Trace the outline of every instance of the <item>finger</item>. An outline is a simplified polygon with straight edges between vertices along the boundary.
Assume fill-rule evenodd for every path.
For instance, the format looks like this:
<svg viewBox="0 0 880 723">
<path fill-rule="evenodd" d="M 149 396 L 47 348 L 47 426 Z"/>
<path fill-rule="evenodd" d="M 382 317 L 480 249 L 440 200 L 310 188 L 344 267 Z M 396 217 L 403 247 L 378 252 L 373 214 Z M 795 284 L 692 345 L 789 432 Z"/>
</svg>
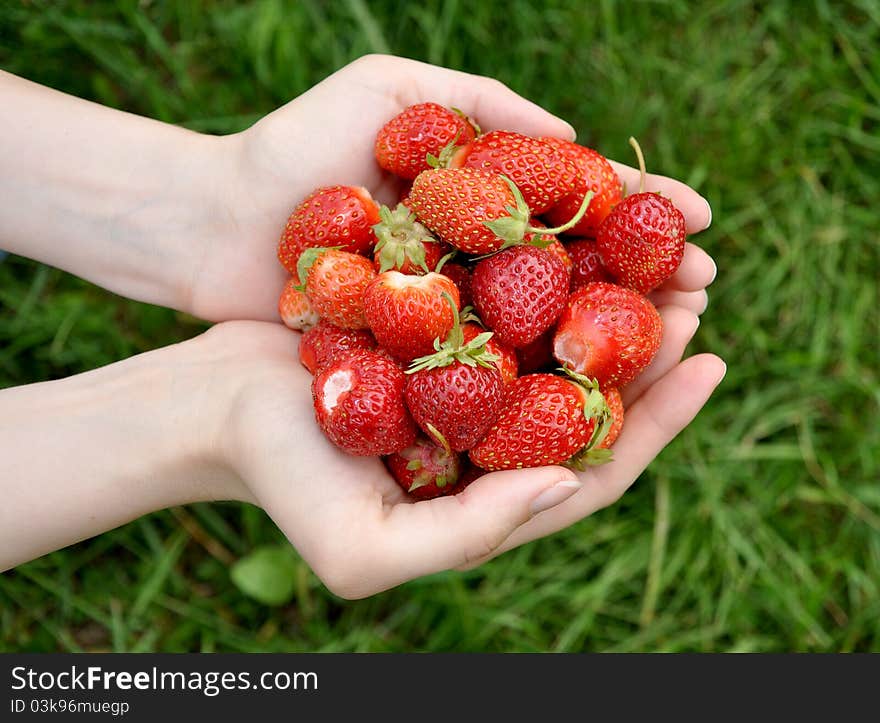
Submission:
<svg viewBox="0 0 880 723">
<path fill-rule="evenodd" d="M 479 479 L 458 495 L 394 506 L 383 518 L 375 523 L 370 545 L 360 551 L 357 568 L 373 570 L 373 582 L 381 587 L 366 594 L 392 587 L 409 579 L 463 565 L 491 554 L 518 527 L 536 515 L 563 502 L 580 489 L 580 483 L 573 471 L 560 467 L 545 467 L 526 471 L 509 471 L 490 473 Z"/>
<path fill-rule="evenodd" d="M 660 347 L 650 364 L 630 383 L 620 390 L 626 408 L 636 401 L 651 385 L 664 376 L 679 363 L 688 344 L 699 326 L 699 319 L 693 312 L 676 306 L 666 306 L 658 309 L 663 323 L 663 333 Z"/>
<path fill-rule="evenodd" d="M 652 387 L 629 411 L 623 430 L 614 447 L 614 460 L 608 464 L 582 474 L 583 488 L 563 503 L 523 524 L 489 556 L 469 563 L 472 567 L 515 547 L 556 532 L 613 503 L 624 493 L 645 468 L 676 435 L 693 420 L 723 378 L 726 368 L 722 359 L 710 354 L 702 354 L 690 358 L 680 364 Z"/>
<path fill-rule="evenodd" d="M 681 263 L 675 273 L 658 288 L 663 290 L 688 291 L 696 291 L 706 288 L 714 281 L 717 271 L 716 265 L 711 256 L 698 246 L 686 241 L 684 252 Z"/>
<path fill-rule="evenodd" d="M 415 90 L 407 100 L 407 104 L 430 101 L 457 108 L 476 119 L 483 130 L 510 130 L 533 136 L 548 135 L 574 141 L 575 132 L 570 124 L 516 93 L 496 79 L 465 73 L 411 60 L 393 59 L 402 63 L 401 70 L 407 73 Z"/>
<path fill-rule="evenodd" d="M 653 174 L 647 174 L 645 190 L 656 192 L 668 197 L 683 214 L 686 222 L 687 233 L 692 234 L 708 228 L 711 223 L 712 215 L 711 208 L 707 200 L 681 181 L 664 176 Z M 637 192 L 640 184 L 640 174 L 638 169 L 613 161 L 609 161 L 624 184 L 628 195 Z"/>
<path fill-rule="evenodd" d="M 685 309 L 698 316 L 702 314 L 708 306 L 708 293 L 704 290 L 689 292 L 675 291 L 660 289 L 649 294 L 650 299 L 654 305 L 658 307 L 665 306 L 673 306 Z"/>
</svg>

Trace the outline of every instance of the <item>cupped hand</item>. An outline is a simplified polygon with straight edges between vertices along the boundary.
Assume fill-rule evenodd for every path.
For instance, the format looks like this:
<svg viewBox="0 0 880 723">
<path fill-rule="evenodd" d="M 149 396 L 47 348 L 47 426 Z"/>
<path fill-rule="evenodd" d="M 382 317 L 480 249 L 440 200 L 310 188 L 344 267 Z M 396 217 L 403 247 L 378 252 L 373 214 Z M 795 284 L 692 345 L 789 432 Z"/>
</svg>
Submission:
<svg viewBox="0 0 880 723">
<path fill-rule="evenodd" d="M 218 147 L 217 222 L 194 273 L 189 307 L 193 314 L 214 321 L 236 319 L 277 320 L 277 300 L 287 275 L 276 259 L 277 243 L 290 212 L 316 187 L 336 184 L 366 186 L 379 202 L 394 203 L 398 188 L 394 179 L 379 169 L 373 157 L 373 141 L 380 127 L 398 112 L 415 103 L 429 101 L 460 108 L 477 119 L 484 130 L 501 129 L 574 139 L 573 127 L 494 80 L 391 56 L 371 55 L 351 63 L 240 134 L 222 139 Z M 705 286 L 713 280 L 715 267 L 710 257 L 689 243 L 679 272 L 655 293 L 657 303 L 674 304 L 698 314 L 706 307 Z M 712 215 L 705 200 L 685 184 L 660 176 L 648 176 L 647 189 L 666 193 L 685 214 L 689 234 L 707 227 Z M 638 170 L 621 164 L 613 164 L 628 188 L 638 188 Z"/>
<path fill-rule="evenodd" d="M 677 363 L 696 326 L 692 312 L 668 307 L 664 309 L 667 328 L 662 351 L 643 376 L 624 391 L 629 410 L 624 430 L 615 446 L 614 462 L 579 475 L 561 466 L 488 473 L 454 496 L 413 503 L 392 479 L 378 458 L 353 457 L 340 451 L 325 438 L 315 422 L 310 391 L 311 378 L 297 361 L 299 334 L 277 324 L 261 322 L 230 322 L 216 325 L 203 337 L 219 372 L 213 381 L 218 396 L 231 395 L 219 449 L 224 462 L 247 492 L 241 497 L 264 507 L 330 591 L 347 598 L 361 598 L 433 572 L 476 565 L 512 547 L 563 528 L 616 500 L 663 447 L 695 416 L 723 375 L 724 364 L 713 355 L 702 355 Z"/>
</svg>

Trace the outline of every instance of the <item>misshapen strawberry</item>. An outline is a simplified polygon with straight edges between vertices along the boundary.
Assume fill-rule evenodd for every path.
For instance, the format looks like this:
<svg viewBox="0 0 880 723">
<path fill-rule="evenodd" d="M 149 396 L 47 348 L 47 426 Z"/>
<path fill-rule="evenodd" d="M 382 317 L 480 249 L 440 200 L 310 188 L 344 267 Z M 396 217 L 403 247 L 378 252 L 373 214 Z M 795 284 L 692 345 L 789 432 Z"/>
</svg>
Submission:
<svg viewBox="0 0 880 723">
<path fill-rule="evenodd" d="M 320 316 L 340 327 L 348 329 L 362 329 L 368 327 L 364 309 L 364 291 L 376 276 L 372 263 L 366 257 L 336 249 L 308 248 L 299 258 L 297 276 L 305 281 L 305 291 L 314 308 Z"/>
<path fill-rule="evenodd" d="M 458 291 L 450 278 L 434 272 L 421 276 L 406 275 L 396 271 L 387 271 L 379 275 L 366 289 L 363 300 L 367 322 L 378 343 L 398 360 L 408 362 L 416 357 L 431 353 L 434 348 L 434 339 L 444 339 L 453 325 L 454 315 L 442 294 L 448 294 L 458 306 L 459 300 Z"/>
<path fill-rule="evenodd" d="M 337 327 L 326 319 L 321 319 L 316 326 L 304 333 L 300 341 L 299 350 L 299 357 L 301 362 L 313 376 L 327 364 L 339 357 L 352 351 L 361 349 L 374 350 L 376 346 L 376 341 L 369 330 L 361 329 L 354 330 Z"/>
<path fill-rule="evenodd" d="M 300 290 L 300 285 L 296 279 L 290 279 L 285 285 L 280 296 L 278 308 L 282 322 L 289 328 L 301 331 L 305 331 L 315 326 L 319 320 L 319 315 L 312 305 L 304 291 Z"/>
<path fill-rule="evenodd" d="M 404 491 L 417 500 L 431 499 L 459 492 L 458 482 L 462 467 L 460 456 L 436 444 L 427 438 L 419 437 L 414 444 L 399 452 L 385 457 L 385 463 L 392 476 Z"/>
<path fill-rule="evenodd" d="M 437 234 L 440 239 L 468 254 L 486 255 L 507 247 L 522 244 L 529 233 L 552 235 L 565 231 L 577 222 L 589 203 L 590 196 L 585 196 L 577 213 L 562 226 L 548 229 L 531 225 L 531 212 L 515 184 L 505 176 L 493 172 L 470 168 L 439 168 L 421 173 L 415 180 L 408 201 L 420 221 Z"/>
<path fill-rule="evenodd" d="M 652 360 L 660 345 L 662 330 L 661 317 L 651 302 L 636 292 L 621 286 L 600 282 L 594 282 L 577 290 L 570 296 L 558 321 L 553 344 L 554 356 L 564 367 L 597 380 L 601 387 L 620 387 L 633 380 Z"/>
<path fill-rule="evenodd" d="M 403 371 L 392 361 L 372 351 L 360 350 L 348 354 L 325 366 L 313 379 L 312 392 L 316 419 L 323 432 L 338 447 L 351 455 L 366 456 L 387 455 L 404 449 L 415 442 L 417 428 L 406 407 L 403 396 L 405 380 Z"/>
<path fill-rule="evenodd" d="M 410 106 L 386 123 L 377 135 L 374 152 L 379 166 L 404 179 L 414 179 L 421 172 L 428 169 L 427 155 L 440 155 L 441 150 L 450 143 L 468 144 L 475 138 L 474 125 L 460 112 L 429 102 Z"/>
<path fill-rule="evenodd" d="M 515 348 L 526 346 L 552 326 L 562 311 L 569 289 L 569 274 L 560 258 L 547 250 L 531 246 L 515 246 L 482 260 L 474 267 L 472 289 L 475 307 L 485 325 L 495 332 L 502 342 Z"/>
<path fill-rule="evenodd" d="M 553 146 L 568 159 L 576 167 L 577 181 L 571 193 L 560 200 L 544 215 L 551 224 L 561 223 L 572 217 L 587 192 L 592 191 L 594 195 L 585 214 L 570 230 L 571 235 L 594 237 L 600 224 L 622 197 L 622 189 L 620 179 L 606 158 L 594 150 L 572 142 L 548 137 L 540 139 Z"/>
<path fill-rule="evenodd" d="M 452 156 L 448 166 L 453 168 L 468 167 L 503 174 L 516 184 L 533 214 L 543 213 L 574 191 L 577 181 L 577 170 L 569 159 L 552 145 L 542 140 L 518 133 L 506 131 L 490 131 L 458 149 Z M 571 213 L 576 212 L 582 198 L 582 194 Z"/>
<path fill-rule="evenodd" d="M 310 247 L 336 247 L 353 253 L 366 254 L 371 250 L 375 242 L 372 226 L 379 222 L 379 209 L 366 188 L 337 185 L 317 189 L 294 210 L 288 220 L 279 243 L 278 252 L 279 261 L 293 276 L 297 277 L 297 262 L 303 251 Z"/>
<path fill-rule="evenodd" d="M 601 430 L 605 429 L 608 410 L 601 394 L 593 383 L 585 379 L 580 381 L 551 374 L 531 374 L 520 377 L 506 388 L 505 405 L 486 435 L 469 451 L 471 462 L 488 471 L 559 464 L 601 443 Z"/>
<path fill-rule="evenodd" d="M 656 193 L 644 193 L 646 174 L 643 154 L 634 138 L 629 141 L 637 153 L 641 176 L 639 192 L 623 199 L 600 225 L 596 238 L 596 246 L 604 267 L 623 285 L 645 294 L 658 286 L 675 273 L 683 257 L 686 239 L 685 221 L 682 214 L 669 199 Z"/>
</svg>

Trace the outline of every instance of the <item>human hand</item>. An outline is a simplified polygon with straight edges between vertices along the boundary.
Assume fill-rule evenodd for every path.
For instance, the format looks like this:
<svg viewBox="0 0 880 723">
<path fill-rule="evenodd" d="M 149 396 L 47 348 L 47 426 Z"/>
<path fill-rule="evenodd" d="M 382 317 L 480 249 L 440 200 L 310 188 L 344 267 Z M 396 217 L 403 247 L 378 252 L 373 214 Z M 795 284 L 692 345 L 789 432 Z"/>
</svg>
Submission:
<svg viewBox="0 0 880 723">
<path fill-rule="evenodd" d="M 277 242 L 292 208 L 316 187 L 336 184 L 365 185 L 379 202 L 394 203 L 398 190 L 396 179 L 381 171 L 374 160 L 372 139 L 384 123 L 408 105 L 429 100 L 462 108 L 479 120 L 484 130 L 502 129 L 574 139 L 572 126 L 517 95 L 498 81 L 396 57 L 373 55 L 355 61 L 240 134 L 222 139 L 218 154 L 220 167 L 216 169 L 222 224 L 217 223 L 198 254 L 187 305 L 192 313 L 211 320 L 244 319 L 277 320 L 276 303 L 287 274 L 276 260 Z M 657 305 L 675 305 L 699 315 L 707 304 L 705 289 L 716 271 L 710 256 L 689 242 L 679 272 L 653 294 Z M 685 215 L 689 234 L 708 227 L 712 214 L 706 201 L 686 185 L 666 177 L 648 175 L 647 190 L 659 190 L 671 198 Z M 618 163 L 613 164 L 628 189 L 638 188 L 638 170 Z"/>
<path fill-rule="evenodd" d="M 630 406 L 624 431 L 615 447 L 616 462 L 580 476 L 561 466 L 488 473 L 454 496 L 413 503 L 392 479 L 378 458 L 353 457 L 340 451 L 326 439 L 314 421 L 309 376 L 297 361 L 299 335 L 279 325 L 259 322 L 232 322 L 217 325 L 198 341 L 207 349 L 200 356 L 216 359 L 215 392 L 207 396 L 228 400 L 217 449 L 224 467 L 240 480 L 244 498 L 264 507 L 330 591 L 347 598 L 362 598 L 423 575 L 451 568 L 472 566 L 522 542 L 554 532 L 616 499 L 672 437 L 695 416 L 722 377 L 723 364 L 713 355 L 701 355 L 676 365 L 690 334 L 667 335 L 657 361 L 625 391 Z M 666 314 L 695 316 L 678 308 Z"/>
</svg>

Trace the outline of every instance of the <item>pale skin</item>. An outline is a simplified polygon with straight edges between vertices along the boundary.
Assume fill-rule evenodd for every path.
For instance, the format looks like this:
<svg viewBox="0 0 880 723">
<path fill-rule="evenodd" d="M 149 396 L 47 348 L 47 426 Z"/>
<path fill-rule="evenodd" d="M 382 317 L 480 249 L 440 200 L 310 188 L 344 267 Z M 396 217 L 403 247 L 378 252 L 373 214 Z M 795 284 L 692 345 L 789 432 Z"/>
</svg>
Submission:
<svg viewBox="0 0 880 723">
<path fill-rule="evenodd" d="M 347 456 L 325 439 L 313 420 L 309 375 L 297 362 L 298 335 L 277 323 L 276 301 L 287 275 L 274 258 L 279 235 L 290 210 L 317 185 L 365 185 L 379 201 L 393 201 L 395 184 L 374 165 L 371 140 L 384 122 L 408 105 L 428 100 L 467 109 L 483 126 L 573 139 L 572 127 L 493 80 L 387 56 L 368 56 L 354 62 L 242 133 L 224 137 L 206 136 L 98 106 L 0 72 L 0 247 L 62 268 L 125 296 L 178 309 L 218 323 L 202 336 L 66 379 L 2 390 L 0 406 L 0 571 L 104 531 L 154 510 L 195 501 L 242 500 L 264 507 L 330 591 L 347 598 L 365 597 L 428 573 L 476 565 L 512 548 L 564 528 L 617 500 L 671 439 L 695 417 L 724 375 L 724 362 L 708 353 L 681 359 L 708 301 L 705 289 L 715 277 L 714 261 L 690 242 L 679 271 L 652 295 L 664 320 L 663 344 L 653 363 L 623 392 L 628 415 L 611 464 L 579 474 L 557 466 L 486 474 L 457 496 L 412 503 L 376 459 Z M 684 213 L 690 234 L 708 227 L 712 217 L 707 202 L 687 185 L 662 176 L 649 176 L 647 187 L 669 196 Z M 628 189 L 638 187 L 637 170 L 614 164 Z"/>
</svg>

